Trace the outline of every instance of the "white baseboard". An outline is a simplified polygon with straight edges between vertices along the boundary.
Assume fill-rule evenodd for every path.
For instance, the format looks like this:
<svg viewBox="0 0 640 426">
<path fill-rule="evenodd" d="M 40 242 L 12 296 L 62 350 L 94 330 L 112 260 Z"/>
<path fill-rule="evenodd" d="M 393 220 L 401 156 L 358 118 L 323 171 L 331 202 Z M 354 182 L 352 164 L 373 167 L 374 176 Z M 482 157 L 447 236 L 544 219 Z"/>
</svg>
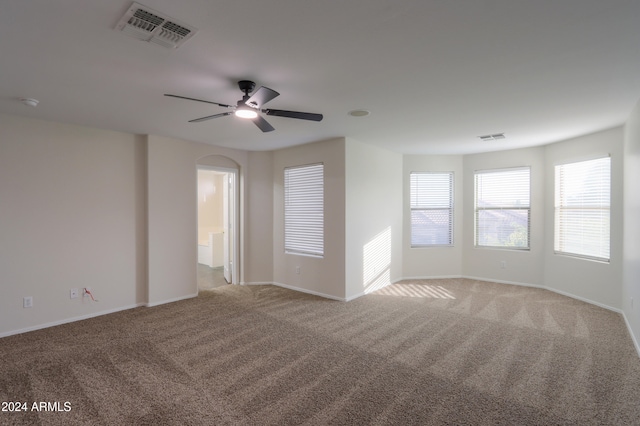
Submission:
<svg viewBox="0 0 640 426">
<path fill-rule="evenodd" d="M 325 298 L 338 301 L 346 302 L 347 299 L 331 295 L 324 293 L 314 291 L 289 285 L 275 282 L 269 284 L 271 284 L 279 287 L 286 288 L 292 290 Z"/>
<path fill-rule="evenodd" d="M 344 301 L 347 302 L 354 300 L 358 298 L 366 295 L 368 293 L 362 292 L 355 295 L 345 298 Z M 383 288 L 391 284 L 388 284 L 382 287 L 380 288 Z"/>
<path fill-rule="evenodd" d="M 638 355 L 640 358 L 640 344 L 636 338 L 633 332 L 633 330 L 624 312 L 622 312 L 622 317 L 623 317 L 629 333 L 630 335 L 635 348 Z"/>
<path fill-rule="evenodd" d="M 280 287 L 295 291 L 313 295 L 333 300 L 345 302 L 352 301 L 366 294 L 363 292 L 346 298 L 342 298 L 327 294 L 293 286 L 281 283 L 273 282 L 244 282 L 240 285 L 271 285 Z"/>
<path fill-rule="evenodd" d="M 612 311 L 620 314 L 624 314 L 621 309 L 612 307 L 589 299 L 578 296 L 559 290 L 548 287 L 539 287 L 574 299 L 575 299 Z"/>
<path fill-rule="evenodd" d="M 463 278 L 463 276 L 459 275 L 441 275 L 439 276 L 422 276 L 406 277 L 402 277 L 393 283 L 398 282 L 404 280 L 415 280 L 436 279 L 450 279 Z"/>
<path fill-rule="evenodd" d="M 623 313 L 620 309 L 611 306 L 566 292 L 542 285 L 536 284 L 511 281 L 464 275 L 457 276 L 432 276 L 412 277 L 402 278 L 402 280 L 434 279 L 461 278 L 501 284 L 515 285 L 519 286 L 537 288 L 551 291 L 555 293 L 588 303 L 618 313 Z"/>
<path fill-rule="evenodd" d="M 537 288 L 546 290 L 568 297 L 603 308 L 621 314 L 622 312 L 620 309 L 595 301 L 570 293 L 550 287 L 542 285 L 527 283 L 516 282 L 499 280 L 477 277 L 463 276 L 462 278 L 472 279 L 482 281 L 514 285 Z"/>
<path fill-rule="evenodd" d="M 146 307 L 152 307 L 161 305 L 165 304 L 179 301 L 188 299 L 193 298 L 198 296 L 198 293 L 188 295 L 179 297 L 165 300 L 164 301 L 148 303 L 145 304 Z"/>
<path fill-rule="evenodd" d="M 6 337 L 47 328 L 92 318 L 135 308 L 145 306 L 144 302 L 126 306 L 112 309 L 69 318 L 37 325 L 21 329 L 0 333 L 0 338 Z"/>
<path fill-rule="evenodd" d="M 487 278 L 470 276 L 463 275 L 459 278 L 462 278 L 474 280 L 494 283 L 503 284 L 513 285 L 526 287 L 530 287 L 544 289 L 549 289 L 542 285 L 527 283 L 512 281 L 492 279 Z"/>
<path fill-rule="evenodd" d="M 479 277 L 466 276 L 452 276 L 410 277 L 402 278 L 402 280 L 434 279 L 453 278 L 463 278 L 476 280 L 480 281 L 522 286 L 529 287 L 538 288 L 546 290 L 590 304 L 621 314 L 625 322 L 629 334 L 638 355 L 640 358 L 640 343 L 634 334 L 631 326 L 624 312 L 620 309 L 595 301 L 579 296 L 566 292 L 549 287 L 541 285 L 509 281 L 490 279 Z"/>
</svg>

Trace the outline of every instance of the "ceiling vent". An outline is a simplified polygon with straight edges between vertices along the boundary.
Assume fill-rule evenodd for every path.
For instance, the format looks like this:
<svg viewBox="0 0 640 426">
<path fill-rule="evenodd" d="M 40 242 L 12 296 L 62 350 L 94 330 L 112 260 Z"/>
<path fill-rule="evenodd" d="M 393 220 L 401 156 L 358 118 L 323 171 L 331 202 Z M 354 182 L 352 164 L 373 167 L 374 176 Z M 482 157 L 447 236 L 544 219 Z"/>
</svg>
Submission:
<svg viewBox="0 0 640 426">
<path fill-rule="evenodd" d="M 191 27 L 141 4 L 134 2 L 117 24 L 116 29 L 132 37 L 145 41 L 155 43 L 169 49 L 173 49 L 178 47 L 194 35 L 198 31 L 193 27 Z"/>
<path fill-rule="evenodd" d="M 504 133 L 495 133 L 497 134 L 492 134 L 488 135 L 478 136 L 482 141 L 491 141 L 496 140 L 505 139 L 505 137 Z"/>
</svg>

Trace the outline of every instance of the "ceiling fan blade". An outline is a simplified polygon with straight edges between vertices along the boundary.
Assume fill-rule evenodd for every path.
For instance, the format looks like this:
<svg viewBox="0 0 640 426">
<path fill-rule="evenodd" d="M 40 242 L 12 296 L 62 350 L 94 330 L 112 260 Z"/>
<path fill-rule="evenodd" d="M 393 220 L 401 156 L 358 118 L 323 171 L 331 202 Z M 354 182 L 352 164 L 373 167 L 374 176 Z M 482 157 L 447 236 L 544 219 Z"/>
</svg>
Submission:
<svg viewBox="0 0 640 426">
<path fill-rule="evenodd" d="M 233 108 L 233 106 L 210 101 L 181 96 L 169 94 L 164 94 L 164 96 L 172 97 L 182 99 L 189 100 L 206 103 L 217 105 L 223 107 L 229 108 Z"/>
<path fill-rule="evenodd" d="M 271 125 L 271 124 L 266 121 L 262 116 L 258 115 L 256 118 L 252 119 L 252 120 L 257 127 L 259 127 L 262 132 L 269 132 L 275 130 Z"/>
<path fill-rule="evenodd" d="M 248 105 L 255 108 L 260 108 L 260 107 L 276 97 L 279 96 L 279 93 L 273 90 L 263 86 L 261 86 L 244 102 Z"/>
<path fill-rule="evenodd" d="M 282 110 L 272 109 L 261 110 L 268 115 L 300 119 L 308 120 L 313 121 L 318 121 L 316 122 L 322 121 L 324 115 L 314 113 L 302 112 Z"/>
<path fill-rule="evenodd" d="M 190 120 L 188 121 L 191 123 L 201 122 L 204 121 L 221 117 L 226 116 L 233 114 L 232 112 L 223 112 L 225 113 L 221 113 L 196 119 Z"/>
</svg>

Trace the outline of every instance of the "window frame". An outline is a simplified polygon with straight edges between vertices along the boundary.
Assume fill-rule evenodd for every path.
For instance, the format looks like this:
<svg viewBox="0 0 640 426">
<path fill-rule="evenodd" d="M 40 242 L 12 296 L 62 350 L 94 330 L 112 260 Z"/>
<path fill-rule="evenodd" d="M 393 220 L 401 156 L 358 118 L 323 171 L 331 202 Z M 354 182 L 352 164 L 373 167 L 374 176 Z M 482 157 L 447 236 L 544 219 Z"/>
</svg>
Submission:
<svg viewBox="0 0 640 426">
<path fill-rule="evenodd" d="M 611 154 L 574 161 L 568 161 L 554 165 L 554 244 L 553 246 L 554 254 L 569 257 L 606 263 L 610 263 L 611 259 L 611 205 L 612 183 L 612 167 Z M 567 192 L 560 187 L 562 183 L 559 180 L 559 169 L 566 166 L 579 165 L 591 162 L 606 160 L 608 172 L 608 197 L 606 210 L 607 214 L 608 229 L 607 236 L 607 257 L 603 257 L 592 254 L 578 253 L 561 249 L 560 246 L 567 243 L 565 238 L 563 239 L 559 232 L 561 225 L 559 218 L 559 214 L 564 207 L 558 205 L 562 197 L 559 193 L 559 191 Z M 590 206 L 581 208 L 577 206 L 571 207 L 565 204 L 564 209 L 580 211 L 589 210 L 597 210 L 603 208 L 592 204 Z M 583 201 L 585 197 L 581 196 L 579 199 Z M 603 188 L 596 188 L 597 191 Z M 579 180 L 584 182 L 584 179 Z M 573 178 L 577 181 L 579 179 Z"/>
<path fill-rule="evenodd" d="M 325 233 L 324 218 L 325 185 L 324 162 L 284 167 L 283 175 L 283 237 L 284 253 L 289 254 L 306 256 L 324 258 L 324 247 Z M 307 182 L 295 182 L 296 186 L 291 187 L 291 179 L 297 177 L 307 178 Z M 306 206 L 301 210 L 301 206 L 310 201 L 314 208 L 310 209 Z M 320 176 L 318 181 L 312 180 L 317 178 L 318 168 Z M 297 175 L 293 172 L 303 172 Z M 317 186 L 320 186 L 319 196 Z M 295 206 L 290 203 L 297 202 Z"/>
<path fill-rule="evenodd" d="M 454 196 L 455 190 L 455 173 L 452 171 L 415 171 L 409 173 L 409 196 L 410 218 L 410 248 L 454 247 L 455 239 L 454 229 L 455 207 L 455 200 Z M 434 210 L 448 210 L 449 214 L 448 235 L 449 242 L 445 244 L 428 243 L 420 244 L 414 243 L 414 222 L 413 215 L 414 211 L 431 211 Z M 413 176 L 423 175 L 438 175 L 442 176 L 447 175 L 449 178 L 449 199 L 448 207 L 414 207 L 414 182 L 413 177 Z M 422 189 L 418 187 L 415 190 L 416 193 Z M 420 194 L 419 197 L 424 197 L 424 194 Z"/>
<path fill-rule="evenodd" d="M 505 250 L 527 251 L 531 251 L 531 166 L 520 166 L 516 167 L 476 170 L 474 172 L 474 248 L 481 248 Z M 518 171 L 521 170 L 528 170 L 528 206 L 524 207 L 514 206 L 478 207 L 478 203 L 479 199 L 478 194 L 478 176 L 486 174 L 497 174 Z M 479 224 L 480 218 L 480 212 L 489 211 L 515 211 L 522 210 L 527 211 L 527 219 L 526 234 L 527 243 L 526 247 L 522 246 L 492 245 L 479 243 L 480 239 L 480 228 Z"/>
</svg>

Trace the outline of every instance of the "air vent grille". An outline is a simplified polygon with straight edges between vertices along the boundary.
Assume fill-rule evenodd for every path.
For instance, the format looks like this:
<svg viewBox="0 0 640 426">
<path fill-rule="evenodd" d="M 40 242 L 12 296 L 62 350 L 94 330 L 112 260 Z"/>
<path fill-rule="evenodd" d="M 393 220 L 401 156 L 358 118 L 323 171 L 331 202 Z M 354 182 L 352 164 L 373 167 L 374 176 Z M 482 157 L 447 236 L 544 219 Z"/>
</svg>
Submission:
<svg viewBox="0 0 640 426">
<path fill-rule="evenodd" d="M 137 39 L 154 43 L 170 49 L 177 48 L 185 42 L 195 34 L 197 30 L 150 8 L 134 2 L 116 25 L 116 29 L 124 33 Z"/>
<path fill-rule="evenodd" d="M 162 26 L 165 30 L 173 32 L 183 37 L 184 37 L 188 36 L 191 32 L 192 31 L 187 28 L 183 27 L 173 22 L 168 21 Z"/>
<path fill-rule="evenodd" d="M 148 25 L 150 30 L 153 30 L 157 26 L 161 25 L 164 21 L 164 19 L 154 14 L 148 12 L 142 9 L 138 8 L 134 13 L 133 17 L 128 21 L 128 23 L 137 27 Z M 142 20 L 142 22 L 138 22 L 138 20 Z"/>
<path fill-rule="evenodd" d="M 486 135 L 480 136 L 477 137 L 483 141 L 491 141 L 496 140 L 505 139 L 505 137 L 504 133 L 497 133 L 493 134 Z"/>
</svg>

